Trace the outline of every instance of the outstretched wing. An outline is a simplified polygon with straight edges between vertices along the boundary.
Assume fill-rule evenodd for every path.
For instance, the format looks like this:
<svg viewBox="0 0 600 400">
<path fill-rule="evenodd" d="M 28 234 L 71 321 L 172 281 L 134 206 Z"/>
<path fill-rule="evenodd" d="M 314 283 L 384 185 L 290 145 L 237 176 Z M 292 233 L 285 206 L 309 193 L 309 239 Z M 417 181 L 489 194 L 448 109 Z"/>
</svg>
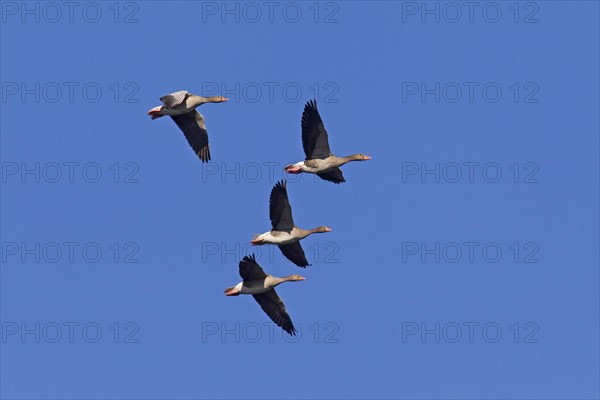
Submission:
<svg viewBox="0 0 600 400">
<path fill-rule="evenodd" d="M 289 334 L 292 335 L 296 335 L 296 330 L 283 302 L 279 297 L 274 289 L 272 289 L 264 293 L 253 295 L 254 299 L 258 302 L 264 312 L 269 316 L 271 320 Z"/>
<path fill-rule="evenodd" d="M 239 263 L 239 271 L 240 275 L 244 281 L 247 281 L 260 279 L 264 279 L 267 275 L 264 271 L 259 265 L 256 261 L 254 254 L 250 256 L 245 256 Z"/>
<path fill-rule="evenodd" d="M 328 170 L 324 172 L 318 173 L 317 174 L 320 178 L 324 180 L 333 182 L 337 184 L 344 182 L 345 182 L 341 169 L 337 167 Z"/>
<path fill-rule="evenodd" d="M 191 94 L 186 91 L 178 91 L 164 96 L 159 99 L 167 109 L 171 109 L 176 107 L 182 104 L 186 98 Z"/>
<path fill-rule="evenodd" d="M 285 257 L 296 265 L 303 268 L 312 265 L 308 263 L 302 247 L 299 241 L 291 243 L 278 246 Z"/>
<path fill-rule="evenodd" d="M 195 110 L 193 110 L 184 114 L 172 116 L 171 117 L 183 132 L 193 150 L 203 162 L 207 162 L 211 160 L 208 139 L 208 134 L 205 125 L 203 116 Z"/>
<path fill-rule="evenodd" d="M 302 139 L 306 160 L 315 159 L 326 159 L 331 153 L 328 140 L 328 135 L 318 111 L 316 100 L 312 100 L 306 103 L 302 116 Z"/>
<path fill-rule="evenodd" d="M 292 216 L 292 210 L 289 201 L 286 186 L 286 181 L 283 180 L 276 183 L 271 192 L 270 197 L 270 217 L 273 230 L 278 231 L 284 231 L 290 233 L 295 225 Z"/>
</svg>

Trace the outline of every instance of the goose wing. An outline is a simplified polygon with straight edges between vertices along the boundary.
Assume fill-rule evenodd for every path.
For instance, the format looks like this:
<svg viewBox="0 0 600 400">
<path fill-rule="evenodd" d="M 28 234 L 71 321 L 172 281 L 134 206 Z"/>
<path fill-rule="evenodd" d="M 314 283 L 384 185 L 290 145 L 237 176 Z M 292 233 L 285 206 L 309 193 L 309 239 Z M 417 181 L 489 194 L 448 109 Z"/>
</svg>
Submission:
<svg viewBox="0 0 600 400">
<path fill-rule="evenodd" d="M 245 256 L 239 263 L 239 271 L 240 275 L 244 281 L 263 279 L 267 277 L 267 275 L 264 271 L 259 265 L 256 261 L 254 254 L 250 256 Z"/>
<path fill-rule="evenodd" d="M 307 260 L 303 249 L 299 241 L 291 243 L 278 246 L 285 257 L 296 265 L 300 267 L 304 268 L 311 265 Z"/>
<path fill-rule="evenodd" d="M 272 190 L 270 196 L 270 218 L 272 225 L 272 229 L 276 231 L 284 231 L 290 233 L 295 225 L 292 216 L 292 210 L 289 201 L 286 186 L 286 181 L 282 180 L 275 185 Z"/>
<path fill-rule="evenodd" d="M 192 95 L 186 91 L 179 91 L 164 96 L 159 99 L 167 109 L 172 109 L 177 107 L 183 104 L 186 98 Z"/>
<path fill-rule="evenodd" d="M 265 293 L 253 295 L 254 299 L 258 302 L 262 309 L 276 325 L 280 327 L 290 335 L 296 335 L 296 330 L 283 302 L 274 289 L 265 292 Z"/>
<path fill-rule="evenodd" d="M 344 182 L 345 182 L 345 178 L 343 176 L 341 169 L 337 167 L 334 167 L 324 172 L 318 173 L 317 174 L 320 178 L 324 180 L 333 182 L 337 184 Z"/>
<path fill-rule="evenodd" d="M 302 116 L 302 139 L 306 160 L 315 159 L 326 159 L 331 153 L 331 152 L 328 140 L 328 135 L 318 111 L 316 100 L 312 100 L 306 103 Z"/>
<path fill-rule="evenodd" d="M 171 116 L 174 121 L 183 132 L 188 142 L 194 151 L 203 162 L 207 162 L 211 160 L 208 136 L 203 116 L 195 110 L 189 112 L 184 114 Z"/>
</svg>

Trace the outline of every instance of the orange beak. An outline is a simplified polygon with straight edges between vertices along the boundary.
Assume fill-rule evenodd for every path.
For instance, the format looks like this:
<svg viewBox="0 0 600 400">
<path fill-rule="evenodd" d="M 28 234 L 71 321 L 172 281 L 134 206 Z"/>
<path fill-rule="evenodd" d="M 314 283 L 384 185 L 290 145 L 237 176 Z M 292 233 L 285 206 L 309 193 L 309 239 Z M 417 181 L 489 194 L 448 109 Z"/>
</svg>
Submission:
<svg viewBox="0 0 600 400">
<path fill-rule="evenodd" d="M 365 160 L 369 160 L 373 157 L 367 156 L 365 155 L 363 158 Z"/>
</svg>

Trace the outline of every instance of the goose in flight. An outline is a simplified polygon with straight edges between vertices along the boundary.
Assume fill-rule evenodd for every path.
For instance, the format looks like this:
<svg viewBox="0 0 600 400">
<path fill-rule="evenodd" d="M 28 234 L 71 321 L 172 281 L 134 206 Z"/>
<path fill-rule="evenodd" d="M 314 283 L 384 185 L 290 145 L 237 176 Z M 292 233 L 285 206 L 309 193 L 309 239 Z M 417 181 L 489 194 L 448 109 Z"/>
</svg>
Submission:
<svg viewBox="0 0 600 400">
<path fill-rule="evenodd" d="M 328 139 L 328 135 L 318 111 L 316 100 L 312 100 L 306 103 L 302 116 L 302 139 L 305 156 L 305 160 L 297 163 L 288 165 L 284 168 L 287 173 L 298 174 L 303 172 L 316 174 L 322 179 L 338 184 L 345 181 L 340 166 L 352 161 L 363 161 L 370 160 L 371 157 L 361 154 L 356 154 L 344 157 L 338 157 L 331 153 Z"/>
<path fill-rule="evenodd" d="M 278 246 L 285 257 L 300 267 L 305 267 L 310 265 L 307 260 L 304 252 L 299 241 L 314 233 L 320 233 L 329 232 L 333 230 L 325 226 L 321 226 L 313 229 L 307 230 L 296 227 L 292 217 L 292 210 L 289 201 L 286 186 L 286 181 L 282 180 L 275 185 L 272 190 L 270 196 L 270 218 L 272 226 L 271 231 L 259 235 L 255 235 L 251 241 L 251 245 L 256 245 L 273 244 Z"/>
<path fill-rule="evenodd" d="M 159 98 L 163 105 L 153 108 L 147 112 L 153 120 L 167 115 L 171 117 L 183 132 L 189 144 L 202 162 L 208 162 L 211 158 L 209 147 L 208 135 L 202 114 L 196 111 L 197 107 L 205 103 L 219 103 L 229 101 L 226 97 L 216 96 L 206 98 L 195 95 L 186 91 L 179 91 Z"/>
<path fill-rule="evenodd" d="M 271 320 L 290 335 L 296 335 L 296 330 L 283 302 L 275 291 L 275 287 L 284 282 L 294 282 L 306 279 L 296 274 L 280 278 L 266 274 L 256 261 L 254 254 L 253 255 L 244 257 L 239 264 L 239 273 L 243 280 L 235 286 L 229 287 L 225 290 L 225 296 L 237 296 L 241 294 L 251 294 Z"/>
</svg>

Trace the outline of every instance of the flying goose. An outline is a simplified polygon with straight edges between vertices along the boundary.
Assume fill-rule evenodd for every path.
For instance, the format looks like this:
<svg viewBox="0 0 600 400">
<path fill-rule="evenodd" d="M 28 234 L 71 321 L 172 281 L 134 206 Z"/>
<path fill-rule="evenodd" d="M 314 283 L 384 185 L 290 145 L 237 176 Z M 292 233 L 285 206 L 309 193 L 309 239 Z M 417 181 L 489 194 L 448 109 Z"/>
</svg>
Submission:
<svg viewBox="0 0 600 400">
<path fill-rule="evenodd" d="M 254 254 L 250 256 L 246 256 L 239 262 L 239 272 L 243 281 L 232 287 L 228 287 L 225 291 L 225 295 L 230 296 L 237 296 L 241 294 L 251 294 L 271 320 L 290 335 L 296 335 L 296 331 L 284 304 L 277 294 L 274 288 L 281 283 L 290 281 L 294 282 L 306 279 L 296 274 L 281 278 L 268 275 L 263 270 L 256 261 Z"/>
<path fill-rule="evenodd" d="M 310 265 L 307 260 L 304 252 L 299 241 L 314 233 L 320 233 L 329 232 L 333 230 L 325 226 L 321 226 L 310 230 L 306 230 L 296 227 L 293 220 L 291 207 L 288 198 L 285 180 L 276 183 L 271 192 L 270 197 L 270 217 L 273 230 L 259 235 L 255 235 L 251 241 L 251 245 L 256 245 L 273 244 L 278 245 L 284 256 L 295 264 L 300 267 L 305 267 Z"/>
<path fill-rule="evenodd" d="M 228 99 L 220 96 L 215 96 L 207 98 L 195 95 L 186 91 L 178 91 L 162 97 L 159 99 L 164 103 L 161 106 L 155 107 L 148 111 L 148 115 L 152 116 L 152 120 L 167 115 L 171 117 L 183 132 L 190 145 L 202 162 L 207 162 L 211 159 L 208 141 L 208 136 L 203 116 L 194 109 L 199 106 L 205 103 L 218 103 L 228 101 Z"/>
<path fill-rule="evenodd" d="M 332 154 L 330 148 L 328 140 L 328 135 L 318 111 L 316 100 L 310 100 L 305 106 L 302 117 L 302 141 L 306 159 L 303 161 L 285 166 L 285 171 L 294 174 L 298 174 L 303 172 L 317 174 L 321 179 L 333 182 L 337 184 L 345 182 L 340 166 L 352 161 L 361 161 L 370 160 L 371 157 L 361 154 L 356 154 L 344 157 L 338 157 Z"/>
</svg>

